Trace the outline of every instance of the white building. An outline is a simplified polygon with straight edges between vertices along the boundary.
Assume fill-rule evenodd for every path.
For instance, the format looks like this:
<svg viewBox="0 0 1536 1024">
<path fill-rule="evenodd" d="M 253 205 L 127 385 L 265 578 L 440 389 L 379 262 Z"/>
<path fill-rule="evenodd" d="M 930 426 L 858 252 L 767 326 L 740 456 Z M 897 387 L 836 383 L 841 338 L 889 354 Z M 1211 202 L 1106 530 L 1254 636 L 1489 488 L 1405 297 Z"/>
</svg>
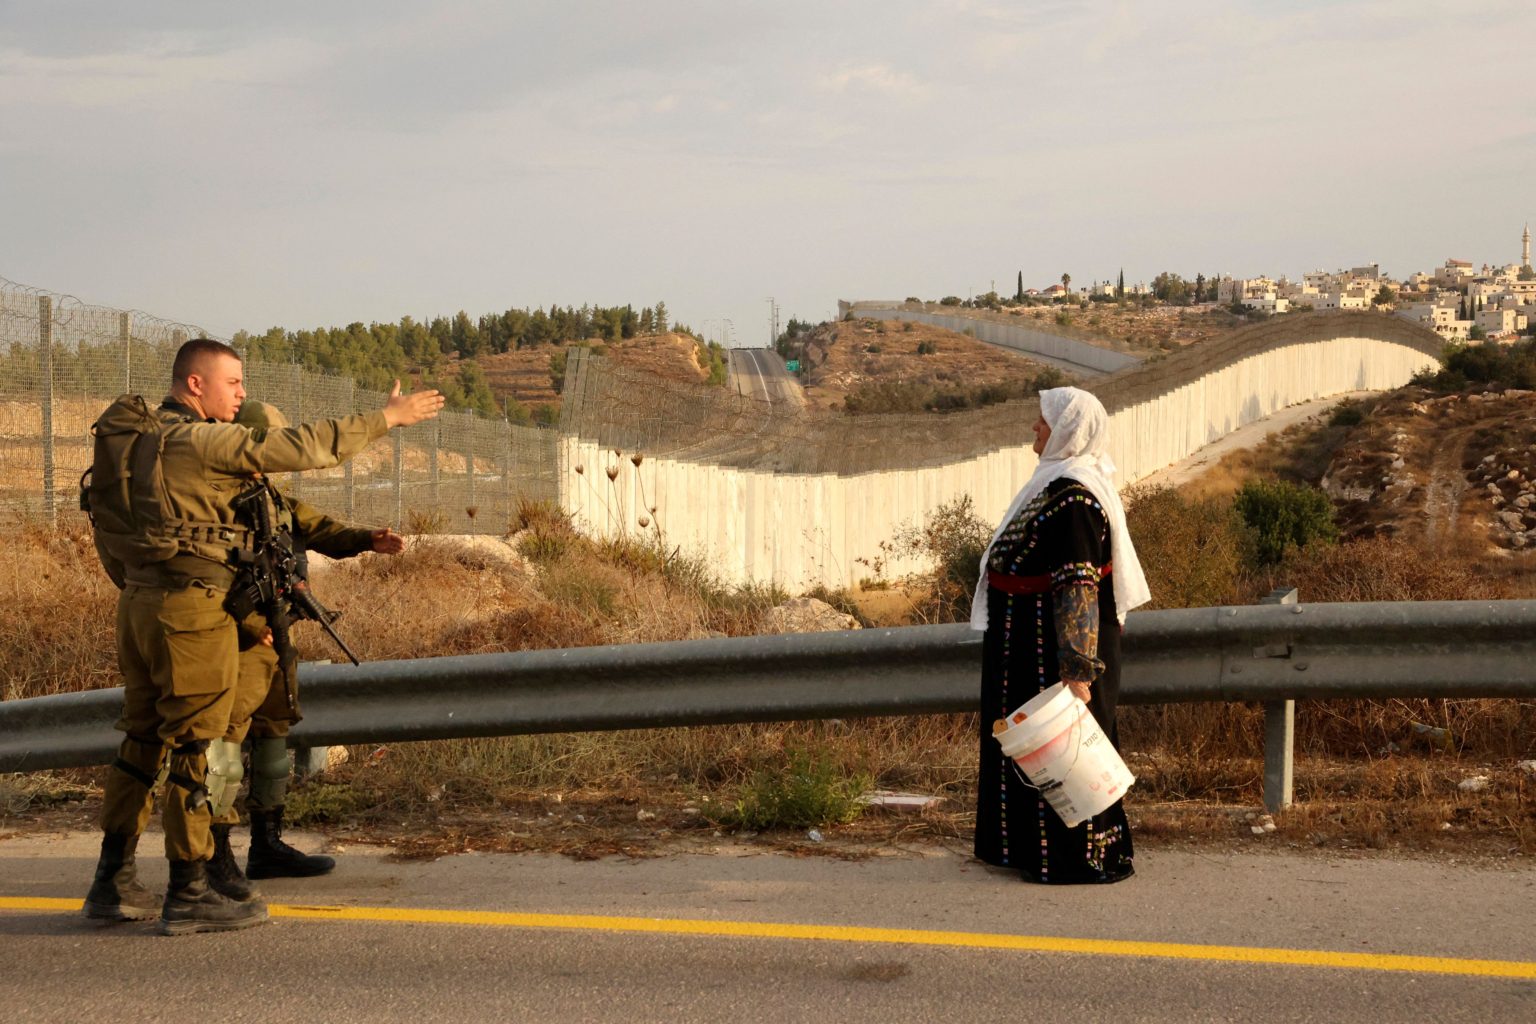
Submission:
<svg viewBox="0 0 1536 1024">
<path fill-rule="evenodd" d="M 1411 303 L 1398 308 L 1395 314 L 1411 321 L 1423 324 L 1449 340 L 1463 340 L 1468 337 L 1473 321 L 1457 319 L 1457 310 L 1454 304 L 1447 305 L 1440 301 Z"/>
</svg>

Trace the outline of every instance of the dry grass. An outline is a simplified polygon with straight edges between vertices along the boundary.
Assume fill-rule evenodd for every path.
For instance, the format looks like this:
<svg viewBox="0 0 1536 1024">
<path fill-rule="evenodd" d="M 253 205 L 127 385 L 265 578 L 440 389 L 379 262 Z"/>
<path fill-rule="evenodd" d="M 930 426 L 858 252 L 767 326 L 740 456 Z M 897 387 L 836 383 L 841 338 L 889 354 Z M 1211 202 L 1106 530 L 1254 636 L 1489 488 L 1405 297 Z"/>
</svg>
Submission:
<svg viewBox="0 0 1536 1024">
<path fill-rule="evenodd" d="M 805 751 L 885 787 L 944 796 L 944 808 L 915 819 L 874 818 L 846 829 L 850 835 L 961 838 L 967 834 L 975 781 L 975 716 L 955 715 L 465 740 L 352 748 L 350 762 L 326 783 L 300 787 L 294 801 L 297 818 L 418 833 L 422 851 L 462 848 L 542 848 L 589 854 L 626 850 L 709 829 L 757 774 L 783 769 L 795 751 Z M 323 601 L 348 610 L 339 627 L 361 655 L 372 660 L 752 634 L 782 594 L 721 586 L 704 566 L 651 541 L 593 542 L 575 533 L 559 510 L 531 505 L 520 509 L 511 543 L 464 544 L 449 537 L 417 536 L 400 558 L 369 556 L 320 569 L 314 584 Z M 1281 819 L 1282 832 L 1300 844 L 1437 847 L 1469 838 L 1536 852 L 1531 786 L 1512 761 L 1536 755 L 1536 703 L 1525 701 L 1304 702 L 1298 708 L 1298 807 Z M 1143 553 L 1166 605 L 1252 599 L 1280 582 L 1299 587 L 1306 600 L 1429 600 L 1530 594 L 1530 576 L 1493 576 L 1450 560 L 1426 560 L 1408 544 L 1384 538 L 1306 552 L 1265 575 L 1242 570 L 1241 541 L 1221 501 L 1153 491 L 1131 502 Z M 6 536 L 0 548 L 0 597 L 9 612 L 0 625 L 0 670 L 7 699 L 112 685 L 112 590 L 99 569 L 87 534 L 34 526 Z M 1262 712 L 1237 704 L 1126 708 L 1121 737 L 1140 779 L 1131 807 L 1148 836 L 1240 835 L 1261 794 Z M 77 772 L 7 777 L 0 791 L 0 817 L 15 821 L 80 794 L 96 774 Z M 305 658 L 332 657 L 323 635 L 306 625 L 296 632 Z M 1447 730 L 1435 746 L 1415 744 L 1414 722 Z M 1456 783 L 1474 773 L 1491 777 L 1488 789 L 1467 794 Z"/>
</svg>

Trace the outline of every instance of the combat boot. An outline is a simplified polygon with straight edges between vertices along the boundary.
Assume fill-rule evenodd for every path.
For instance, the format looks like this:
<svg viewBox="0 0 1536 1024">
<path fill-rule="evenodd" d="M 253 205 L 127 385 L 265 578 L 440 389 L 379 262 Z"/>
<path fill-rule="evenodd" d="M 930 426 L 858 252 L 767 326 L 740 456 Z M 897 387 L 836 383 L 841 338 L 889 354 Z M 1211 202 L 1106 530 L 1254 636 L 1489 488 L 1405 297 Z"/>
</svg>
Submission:
<svg viewBox="0 0 1536 1024">
<path fill-rule="evenodd" d="M 138 836 L 107 833 L 103 835 L 99 860 L 92 885 L 84 902 L 83 913 L 87 918 L 120 921 L 153 919 L 160 911 L 161 895 L 147 889 L 137 881 L 135 855 Z"/>
<path fill-rule="evenodd" d="M 216 892 L 233 900 L 243 902 L 259 896 L 259 892 L 242 871 L 232 851 L 230 839 L 231 824 L 214 824 L 211 829 L 215 847 L 213 857 L 206 865 L 205 872 L 209 886 Z"/>
<path fill-rule="evenodd" d="M 309 877 L 326 874 L 335 868 L 335 859 L 322 855 L 306 855 L 282 841 L 283 808 L 279 806 L 270 810 L 250 810 L 252 835 L 246 875 L 252 879 L 280 877 Z"/>
<path fill-rule="evenodd" d="M 170 864 L 170 881 L 158 927 L 162 935 L 178 935 L 199 932 L 236 930 L 251 927 L 267 921 L 269 916 L 266 904 L 258 897 L 242 902 L 232 900 L 216 892 L 208 885 L 204 862 L 172 860 Z"/>
</svg>

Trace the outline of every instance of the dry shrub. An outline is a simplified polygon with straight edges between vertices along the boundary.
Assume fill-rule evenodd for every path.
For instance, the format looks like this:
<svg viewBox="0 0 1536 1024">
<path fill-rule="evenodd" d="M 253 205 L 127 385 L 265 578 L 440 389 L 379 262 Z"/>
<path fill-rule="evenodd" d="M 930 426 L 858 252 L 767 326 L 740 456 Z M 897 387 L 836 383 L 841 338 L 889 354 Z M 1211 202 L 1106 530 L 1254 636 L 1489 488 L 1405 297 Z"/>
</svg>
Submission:
<svg viewBox="0 0 1536 1024">
<path fill-rule="evenodd" d="M 1205 607 L 1238 602 L 1246 548 L 1242 525 L 1226 497 L 1188 497 L 1173 488 L 1132 488 L 1126 495 L 1126 520 L 1153 597 L 1147 609 Z"/>
<path fill-rule="evenodd" d="M 57 527 L 31 520 L 0 537 L 0 648 L 0 699 L 15 699 L 112 686 L 116 681 L 114 634 L 117 592 L 101 568 L 88 530 L 81 523 Z"/>
<path fill-rule="evenodd" d="M 976 751 L 976 716 L 949 715 L 846 721 L 770 723 L 566 734 L 547 734 L 353 747 L 348 765 L 335 777 L 372 796 L 360 803 L 374 807 L 369 815 L 385 821 L 396 812 L 490 803 L 515 807 L 532 793 L 589 791 L 628 792 L 638 787 L 702 794 L 718 789 L 733 790 L 764 774 L 780 770 L 791 753 L 799 751 L 849 777 L 866 776 L 879 786 L 951 795 L 960 806 L 973 800 Z"/>
<path fill-rule="evenodd" d="M 1505 599 L 1518 596 L 1523 582 L 1517 577 L 1491 572 L 1472 555 L 1451 553 L 1448 557 L 1428 557 L 1422 548 L 1397 539 L 1379 536 L 1333 546 L 1310 547 L 1294 554 L 1277 568 L 1255 575 L 1259 590 L 1280 586 L 1295 587 L 1303 602 L 1343 602 L 1485 600 Z M 1522 586 L 1530 587 L 1528 576 Z"/>
</svg>

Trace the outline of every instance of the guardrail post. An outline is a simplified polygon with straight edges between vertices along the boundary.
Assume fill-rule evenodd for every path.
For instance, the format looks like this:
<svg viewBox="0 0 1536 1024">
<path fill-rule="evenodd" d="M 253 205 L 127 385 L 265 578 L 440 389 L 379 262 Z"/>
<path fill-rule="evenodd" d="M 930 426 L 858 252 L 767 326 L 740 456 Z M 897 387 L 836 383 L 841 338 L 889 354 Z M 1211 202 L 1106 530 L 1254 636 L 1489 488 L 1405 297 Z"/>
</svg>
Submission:
<svg viewBox="0 0 1536 1024">
<path fill-rule="evenodd" d="M 1274 813 L 1289 807 L 1293 801 L 1295 700 L 1264 701 L 1265 729 L 1264 805 L 1267 811 Z M 1295 605 L 1299 600 L 1295 588 L 1277 588 L 1261 600 L 1261 604 Z"/>
</svg>

